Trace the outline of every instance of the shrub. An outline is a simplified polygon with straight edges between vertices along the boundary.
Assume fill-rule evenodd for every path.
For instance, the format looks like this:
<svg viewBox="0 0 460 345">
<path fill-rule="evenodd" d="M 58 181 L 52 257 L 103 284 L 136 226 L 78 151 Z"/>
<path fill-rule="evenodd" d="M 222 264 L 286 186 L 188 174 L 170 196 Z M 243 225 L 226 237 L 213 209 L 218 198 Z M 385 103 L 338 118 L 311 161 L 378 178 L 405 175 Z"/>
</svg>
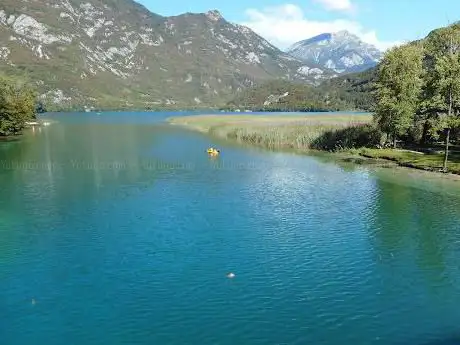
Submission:
<svg viewBox="0 0 460 345">
<path fill-rule="evenodd" d="M 382 136 L 382 132 L 375 126 L 371 124 L 358 124 L 360 125 L 355 125 L 338 129 L 333 129 L 325 132 L 316 139 L 312 144 L 312 148 L 323 150 L 335 151 L 339 150 L 366 147 L 376 147 L 381 144 Z"/>
</svg>

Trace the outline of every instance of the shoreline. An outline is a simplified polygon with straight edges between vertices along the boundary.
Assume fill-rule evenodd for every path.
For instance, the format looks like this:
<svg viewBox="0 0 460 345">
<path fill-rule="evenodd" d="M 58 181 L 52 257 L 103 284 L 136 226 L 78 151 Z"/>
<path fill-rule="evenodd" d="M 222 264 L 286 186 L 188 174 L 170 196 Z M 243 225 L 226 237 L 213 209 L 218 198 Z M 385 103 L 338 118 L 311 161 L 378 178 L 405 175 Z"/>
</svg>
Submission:
<svg viewBox="0 0 460 345">
<path fill-rule="evenodd" d="M 358 117 L 363 116 L 344 112 L 331 117 L 326 115 L 322 118 L 312 115 L 298 116 L 280 115 L 258 116 L 250 115 L 201 115 L 182 117 L 170 117 L 165 120 L 168 124 L 209 135 L 215 138 L 276 152 L 287 152 L 305 155 L 328 157 L 340 162 L 385 169 L 395 169 L 412 173 L 416 172 L 425 176 L 452 180 L 456 182 L 460 181 L 460 172 L 451 172 L 445 173 L 434 167 L 421 166 L 408 162 L 400 161 L 396 158 L 385 157 L 386 150 L 362 148 L 358 149 L 348 149 L 333 151 L 302 147 L 296 147 L 295 143 L 286 141 L 278 142 L 263 142 L 254 134 L 257 130 L 259 136 L 275 129 L 271 126 L 278 126 L 282 128 L 293 128 L 299 124 L 306 125 L 327 127 L 328 122 L 332 123 L 328 128 L 345 128 L 345 120 L 349 124 L 354 124 Z M 391 151 L 395 154 L 422 154 L 400 149 Z M 236 131 L 242 131 L 247 129 L 247 136 L 234 135 Z M 379 158 L 380 150 L 383 154 Z"/>
<path fill-rule="evenodd" d="M 24 131 L 29 130 L 35 130 L 35 128 L 47 127 L 56 122 L 56 121 L 51 120 L 38 119 L 31 121 L 26 121 L 24 125 L 24 128 L 19 132 L 15 134 L 11 135 L 0 136 L 0 142 L 7 142 L 18 141 L 23 137 L 24 133 Z"/>
<path fill-rule="evenodd" d="M 38 119 L 34 121 L 31 121 L 25 122 L 25 128 L 30 128 L 36 126 L 41 127 L 45 126 L 45 127 L 50 125 L 54 122 L 50 120 Z"/>
</svg>

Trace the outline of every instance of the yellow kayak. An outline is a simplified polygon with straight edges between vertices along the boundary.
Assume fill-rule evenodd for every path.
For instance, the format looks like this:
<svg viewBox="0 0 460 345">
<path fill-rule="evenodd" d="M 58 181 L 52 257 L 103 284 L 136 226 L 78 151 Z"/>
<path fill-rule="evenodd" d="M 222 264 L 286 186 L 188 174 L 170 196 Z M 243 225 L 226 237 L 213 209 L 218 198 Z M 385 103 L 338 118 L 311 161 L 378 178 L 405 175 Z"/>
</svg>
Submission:
<svg viewBox="0 0 460 345">
<path fill-rule="evenodd" d="M 213 155 L 217 155 L 221 152 L 220 151 L 214 148 L 208 148 L 207 151 L 208 154 Z"/>
</svg>

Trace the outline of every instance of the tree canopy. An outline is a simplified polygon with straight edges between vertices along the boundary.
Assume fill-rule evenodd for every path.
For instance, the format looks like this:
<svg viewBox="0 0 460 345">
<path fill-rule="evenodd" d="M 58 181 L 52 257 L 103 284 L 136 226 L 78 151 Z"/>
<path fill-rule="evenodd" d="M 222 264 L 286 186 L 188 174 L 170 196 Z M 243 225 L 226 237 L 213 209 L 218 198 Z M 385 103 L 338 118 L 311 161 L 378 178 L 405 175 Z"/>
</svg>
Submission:
<svg viewBox="0 0 460 345">
<path fill-rule="evenodd" d="M 2 76 L 0 76 L 0 136 L 8 136 L 20 134 L 27 122 L 35 118 L 36 102 L 36 94 L 32 88 L 22 81 Z"/>
<path fill-rule="evenodd" d="M 443 136 L 445 144 L 444 170 L 447 170 L 449 147 L 453 132 L 460 127 L 460 23 L 433 31 L 424 41 L 415 42 L 391 49 L 385 55 L 379 66 L 376 87 L 376 105 L 375 120 L 381 130 L 391 136 L 395 146 L 397 138 L 404 138 L 408 140 L 416 140 L 417 135 L 423 144 L 429 135 L 434 141 Z"/>
<path fill-rule="evenodd" d="M 419 100 L 422 87 L 423 61 L 423 47 L 419 44 L 411 44 L 390 49 L 386 54 L 378 69 L 378 79 L 376 85 L 376 104 L 375 118 L 381 130 L 391 135 L 395 146 L 397 137 L 405 134 L 413 123 Z"/>
</svg>

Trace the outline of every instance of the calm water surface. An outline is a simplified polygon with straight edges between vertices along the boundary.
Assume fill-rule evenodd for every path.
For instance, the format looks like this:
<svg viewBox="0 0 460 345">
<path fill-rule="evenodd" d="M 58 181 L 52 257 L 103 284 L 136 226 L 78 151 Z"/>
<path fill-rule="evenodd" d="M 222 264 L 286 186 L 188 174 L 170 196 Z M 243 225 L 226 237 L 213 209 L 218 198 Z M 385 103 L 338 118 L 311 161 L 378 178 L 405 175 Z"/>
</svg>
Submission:
<svg viewBox="0 0 460 345">
<path fill-rule="evenodd" d="M 437 345 L 460 344 L 460 190 L 456 183 L 435 181 L 389 171 L 371 171 L 350 165 L 338 165 L 317 158 L 249 149 L 219 142 L 222 156 L 211 160 L 204 152 L 209 145 L 217 145 L 207 137 L 163 124 L 164 114 L 91 113 L 47 115 L 58 122 L 27 134 L 20 142 L 0 143 L 0 338 L 1 345 L 204 344 L 326 344 L 330 345 L 391 344 Z M 228 271 L 236 273 L 235 279 L 226 279 Z"/>
</svg>

